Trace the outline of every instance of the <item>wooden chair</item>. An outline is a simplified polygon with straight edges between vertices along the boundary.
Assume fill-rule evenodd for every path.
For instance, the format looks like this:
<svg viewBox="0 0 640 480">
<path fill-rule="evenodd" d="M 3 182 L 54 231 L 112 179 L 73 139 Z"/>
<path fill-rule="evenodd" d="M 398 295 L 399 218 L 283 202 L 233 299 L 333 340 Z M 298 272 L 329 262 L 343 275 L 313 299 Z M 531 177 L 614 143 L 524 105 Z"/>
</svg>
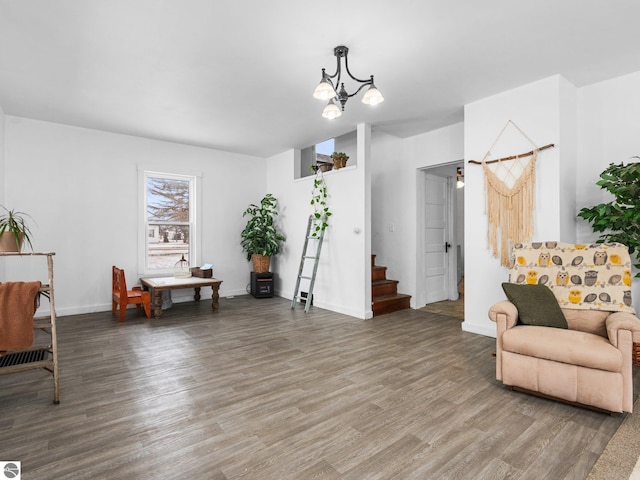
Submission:
<svg viewBox="0 0 640 480">
<path fill-rule="evenodd" d="M 119 319 L 120 323 L 124 320 L 125 312 L 127 305 L 131 304 L 136 305 L 139 311 L 143 306 L 147 318 L 151 318 L 151 295 L 149 291 L 143 291 L 141 287 L 136 286 L 131 290 L 127 290 L 125 275 L 124 270 L 118 268 L 115 266 L 112 267 L 112 314 L 116 313 L 117 304 L 120 305 Z"/>
</svg>

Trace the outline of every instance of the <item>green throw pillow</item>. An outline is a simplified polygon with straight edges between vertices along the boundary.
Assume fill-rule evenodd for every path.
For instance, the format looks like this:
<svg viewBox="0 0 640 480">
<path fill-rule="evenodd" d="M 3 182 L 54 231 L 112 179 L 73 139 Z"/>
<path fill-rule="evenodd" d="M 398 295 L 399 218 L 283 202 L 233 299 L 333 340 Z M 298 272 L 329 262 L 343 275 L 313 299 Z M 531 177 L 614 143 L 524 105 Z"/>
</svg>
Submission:
<svg viewBox="0 0 640 480">
<path fill-rule="evenodd" d="M 568 325 L 555 296 L 551 290 L 545 285 L 527 284 L 522 285 L 509 283 L 502 283 L 502 287 L 508 299 L 518 308 L 519 322 L 526 325 L 544 326 L 568 329 Z"/>
</svg>

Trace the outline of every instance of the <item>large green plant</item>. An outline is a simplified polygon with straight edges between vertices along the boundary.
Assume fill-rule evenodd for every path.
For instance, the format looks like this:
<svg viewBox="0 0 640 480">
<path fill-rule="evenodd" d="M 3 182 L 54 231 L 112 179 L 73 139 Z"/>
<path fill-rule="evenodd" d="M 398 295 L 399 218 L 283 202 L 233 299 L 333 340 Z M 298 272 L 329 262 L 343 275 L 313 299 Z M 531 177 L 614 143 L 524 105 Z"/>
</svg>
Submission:
<svg viewBox="0 0 640 480">
<path fill-rule="evenodd" d="M 247 260 L 250 260 L 253 254 L 259 254 L 265 256 L 272 256 L 280 252 L 280 242 L 285 241 L 285 237 L 278 232 L 274 224 L 274 220 L 278 213 L 276 209 L 277 203 L 277 199 L 270 193 L 264 196 L 259 205 L 254 204 L 250 204 L 243 214 L 243 216 L 249 216 L 247 223 L 241 234 L 241 243 L 243 251 L 247 253 Z"/>
<path fill-rule="evenodd" d="M 30 237 L 31 232 L 26 222 L 26 217 L 31 218 L 27 213 L 11 210 L 1 205 L 0 206 L 5 213 L 0 214 L 0 236 L 6 232 L 10 233 L 14 238 L 19 249 L 24 240 L 31 248 L 33 248 Z"/>
<path fill-rule="evenodd" d="M 627 246 L 631 255 L 635 257 L 634 266 L 640 270 L 640 162 L 626 164 L 610 164 L 600 175 L 600 179 L 596 184 L 609 192 L 615 197 L 613 201 L 599 204 L 589 208 L 582 208 L 577 215 L 592 224 L 593 232 L 606 232 L 599 236 L 598 243 L 609 242 L 618 242 Z M 635 276 L 640 278 L 640 272 Z"/>
</svg>

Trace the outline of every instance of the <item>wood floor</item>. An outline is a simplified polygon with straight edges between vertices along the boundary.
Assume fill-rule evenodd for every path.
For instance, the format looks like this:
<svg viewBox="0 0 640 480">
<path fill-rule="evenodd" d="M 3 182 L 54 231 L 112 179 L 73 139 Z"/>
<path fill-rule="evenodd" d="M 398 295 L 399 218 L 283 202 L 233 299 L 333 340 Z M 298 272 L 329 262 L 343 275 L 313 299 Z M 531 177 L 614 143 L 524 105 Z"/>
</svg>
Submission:
<svg viewBox="0 0 640 480">
<path fill-rule="evenodd" d="M 314 308 L 307 315 L 300 309 L 292 311 L 284 298 L 260 299 L 246 296 L 220 300 L 220 312 L 212 314 L 209 302 L 174 305 L 160 320 L 143 318 L 132 309 L 121 324 L 108 312 L 59 319 L 61 404 L 53 405 L 51 376 L 39 370 L 0 377 L 0 461 L 22 461 L 23 479 L 368 479 L 584 479 L 624 417 L 614 417 L 506 390 L 494 379 L 494 340 L 460 331 L 460 319 L 422 311 L 406 310 L 364 321 Z"/>
</svg>

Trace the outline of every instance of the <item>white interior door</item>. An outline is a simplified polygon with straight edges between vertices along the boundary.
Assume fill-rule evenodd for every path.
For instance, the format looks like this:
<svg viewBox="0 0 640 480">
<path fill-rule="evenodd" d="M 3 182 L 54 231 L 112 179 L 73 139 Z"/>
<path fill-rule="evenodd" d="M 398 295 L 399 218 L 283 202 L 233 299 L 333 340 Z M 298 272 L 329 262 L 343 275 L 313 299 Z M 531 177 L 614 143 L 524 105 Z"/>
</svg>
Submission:
<svg viewBox="0 0 640 480">
<path fill-rule="evenodd" d="M 426 293 L 425 298 L 426 304 L 449 299 L 448 287 L 449 283 L 449 277 L 448 258 L 451 248 L 448 236 L 448 182 L 447 178 L 429 174 L 425 174 L 424 204 L 425 224 L 424 241 L 425 281 Z"/>
</svg>

